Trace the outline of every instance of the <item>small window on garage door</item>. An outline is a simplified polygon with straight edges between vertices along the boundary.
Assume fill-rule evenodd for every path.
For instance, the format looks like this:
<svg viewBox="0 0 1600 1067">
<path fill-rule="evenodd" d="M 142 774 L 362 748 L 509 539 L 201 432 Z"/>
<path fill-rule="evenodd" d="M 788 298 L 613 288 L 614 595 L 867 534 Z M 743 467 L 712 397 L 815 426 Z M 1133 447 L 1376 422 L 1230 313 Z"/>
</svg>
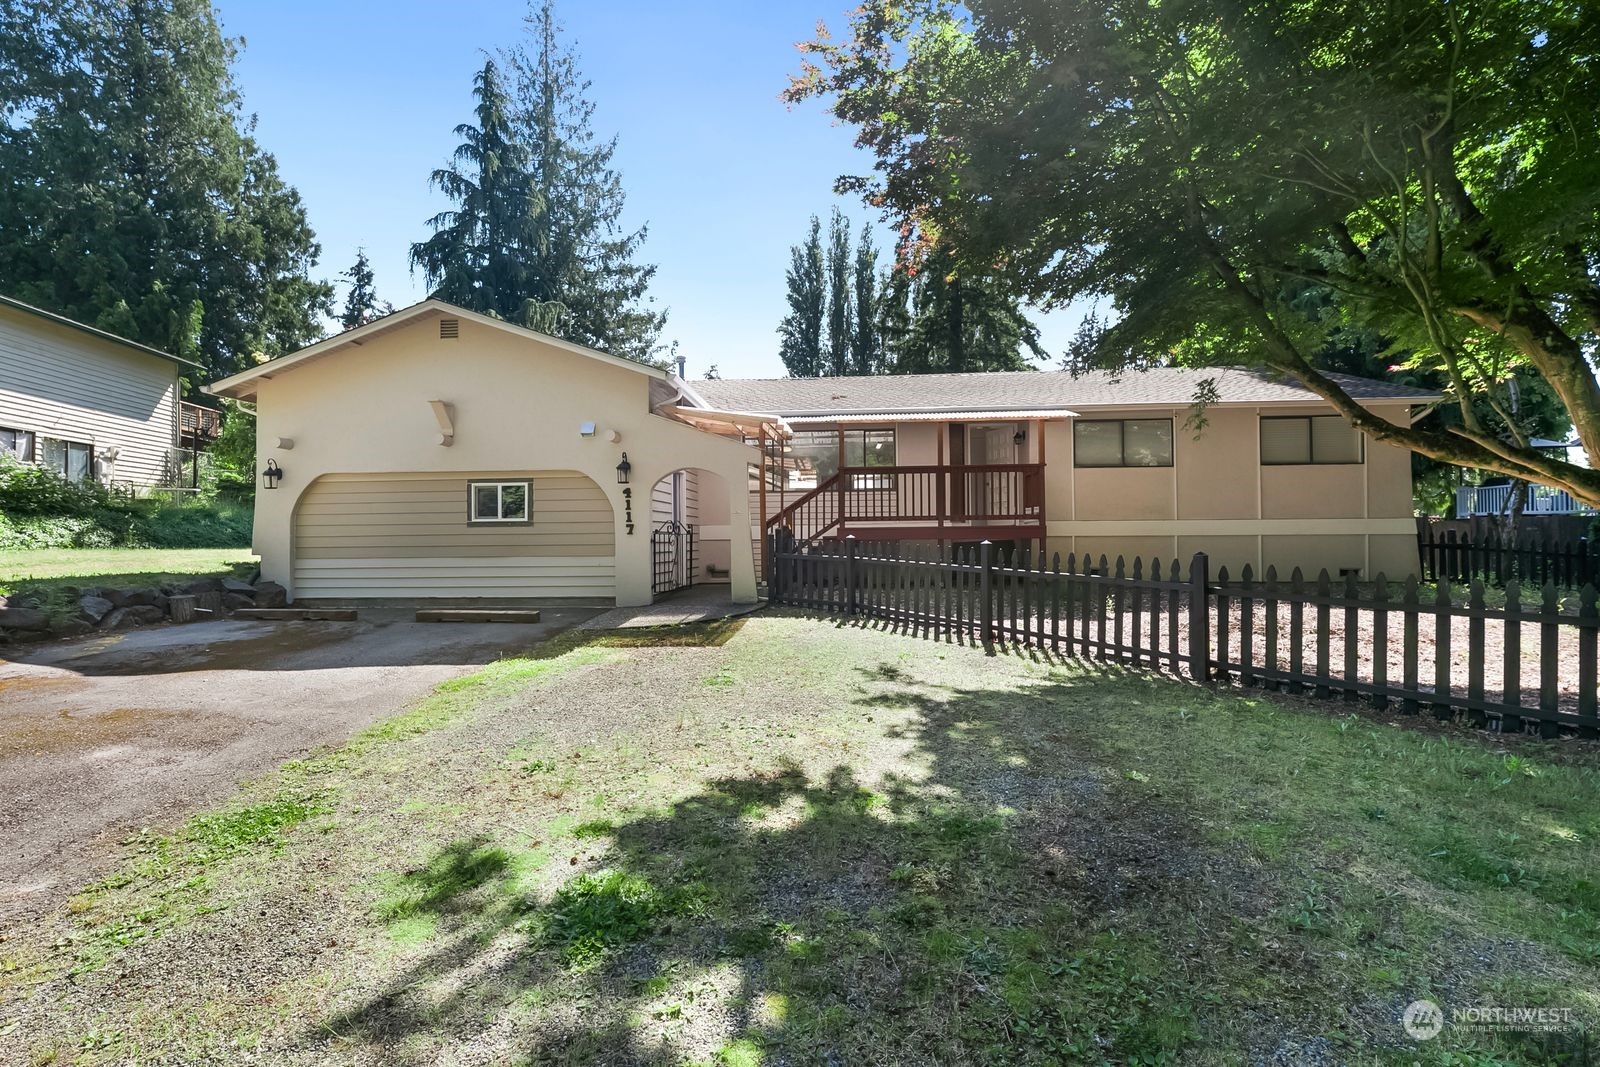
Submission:
<svg viewBox="0 0 1600 1067">
<path fill-rule="evenodd" d="M 475 524 L 529 523 L 530 519 L 531 503 L 530 483 L 525 481 L 513 482 L 485 482 L 469 482 L 468 492 L 469 522 Z"/>
</svg>

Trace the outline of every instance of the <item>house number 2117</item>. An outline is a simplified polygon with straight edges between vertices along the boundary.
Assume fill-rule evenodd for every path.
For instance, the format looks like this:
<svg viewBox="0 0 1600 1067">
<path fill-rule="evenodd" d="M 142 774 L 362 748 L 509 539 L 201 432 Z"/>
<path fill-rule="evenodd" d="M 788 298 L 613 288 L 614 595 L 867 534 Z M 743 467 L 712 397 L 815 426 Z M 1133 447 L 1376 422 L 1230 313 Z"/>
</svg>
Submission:
<svg viewBox="0 0 1600 1067">
<path fill-rule="evenodd" d="M 633 519 L 632 500 L 632 488 L 623 488 L 623 492 L 625 507 L 625 518 L 626 534 L 632 536 L 635 531 L 635 524 Z"/>
</svg>

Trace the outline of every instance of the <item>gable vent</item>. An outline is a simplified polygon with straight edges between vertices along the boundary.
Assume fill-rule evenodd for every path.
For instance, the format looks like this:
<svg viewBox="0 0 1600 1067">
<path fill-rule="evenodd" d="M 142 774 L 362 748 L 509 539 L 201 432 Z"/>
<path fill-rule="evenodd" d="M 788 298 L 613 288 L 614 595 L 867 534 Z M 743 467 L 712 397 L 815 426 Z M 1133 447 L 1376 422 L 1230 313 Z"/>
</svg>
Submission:
<svg viewBox="0 0 1600 1067">
<path fill-rule="evenodd" d="M 457 340 L 459 336 L 460 320 L 453 318 L 441 318 L 439 322 L 439 339 Z"/>
</svg>

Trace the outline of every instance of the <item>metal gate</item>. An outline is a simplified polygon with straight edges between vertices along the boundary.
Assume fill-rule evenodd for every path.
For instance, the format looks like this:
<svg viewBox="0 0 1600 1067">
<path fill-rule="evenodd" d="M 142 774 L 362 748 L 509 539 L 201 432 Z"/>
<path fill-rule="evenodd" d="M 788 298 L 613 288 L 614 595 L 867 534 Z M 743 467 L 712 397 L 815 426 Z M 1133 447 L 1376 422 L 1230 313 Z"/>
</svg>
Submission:
<svg viewBox="0 0 1600 1067">
<path fill-rule="evenodd" d="M 658 524 L 652 534 L 653 571 L 652 592 L 657 596 L 693 586 L 696 571 L 693 527 L 685 524 L 673 521 Z"/>
</svg>

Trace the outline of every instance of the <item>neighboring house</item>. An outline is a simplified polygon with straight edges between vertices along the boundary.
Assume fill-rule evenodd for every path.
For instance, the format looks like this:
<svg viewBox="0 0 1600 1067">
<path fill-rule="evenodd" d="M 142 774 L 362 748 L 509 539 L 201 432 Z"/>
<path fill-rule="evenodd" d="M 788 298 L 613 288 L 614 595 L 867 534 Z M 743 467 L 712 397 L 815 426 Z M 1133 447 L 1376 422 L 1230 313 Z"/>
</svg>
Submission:
<svg viewBox="0 0 1600 1067">
<path fill-rule="evenodd" d="M 200 369 L 194 363 L 0 295 L 0 450 L 24 461 L 51 468 L 62 476 L 142 489 L 169 484 L 176 475 L 180 417 L 180 374 L 186 369 Z"/>
<path fill-rule="evenodd" d="M 802 542 L 841 536 L 947 543 L 1021 542 L 1047 552 L 1187 560 L 1203 549 L 1216 568 L 1265 567 L 1405 577 L 1418 569 L 1409 451 L 1367 440 L 1318 397 L 1294 383 L 1243 369 L 1158 369 L 1119 373 L 1014 372 L 816 379 L 718 380 L 693 383 L 704 403 L 780 417 L 794 430 L 793 440 L 769 450 L 768 476 L 755 489 L 770 528 L 784 528 Z M 1414 406 L 1438 399 L 1433 393 L 1377 381 L 1332 374 L 1364 406 L 1400 425 L 1410 425 Z M 1197 421 L 1194 400 L 1204 382 L 1212 398 Z"/>
<path fill-rule="evenodd" d="M 760 453 L 744 441 L 786 433 L 780 422 L 705 409 L 668 370 L 589 349 L 431 299 L 213 384 L 210 392 L 256 402 L 258 466 L 283 472 L 257 492 L 254 538 L 264 577 L 283 583 L 295 599 L 420 598 L 568 598 L 636 605 L 706 574 L 699 556 L 690 567 L 688 536 L 658 535 L 659 523 L 751 530 L 747 482 Z M 719 575 L 736 601 L 756 598 L 752 538 L 729 539 L 725 532 Z"/>
</svg>

